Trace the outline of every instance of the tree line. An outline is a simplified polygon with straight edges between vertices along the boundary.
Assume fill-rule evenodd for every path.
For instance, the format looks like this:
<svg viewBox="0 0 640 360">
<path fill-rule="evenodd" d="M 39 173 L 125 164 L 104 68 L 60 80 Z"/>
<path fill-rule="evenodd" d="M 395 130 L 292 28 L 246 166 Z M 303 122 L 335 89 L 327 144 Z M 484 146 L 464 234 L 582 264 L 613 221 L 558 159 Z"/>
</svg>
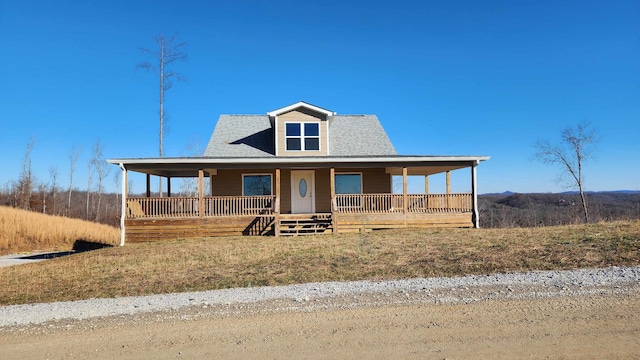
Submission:
<svg viewBox="0 0 640 360">
<path fill-rule="evenodd" d="M 111 181 L 120 187 L 121 175 L 119 171 L 112 172 L 112 168 L 106 161 L 104 157 L 104 146 L 98 139 L 90 150 L 91 154 L 86 163 L 87 171 L 87 184 L 79 184 L 76 177 L 78 167 L 84 165 L 79 163 L 82 151 L 80 147 L 73 146 L 68 154 L 69 170 L 67 174 L 62 175 L 56 165 L 48 168 L 48 179 L 43 179 L 36 176 L 33 171 L 31 154 L 36 144 L 35 139 L 31 138 L 27 144 L 20 174 L 17 180 L 10 181 L 0 189 L 0 204 L 4 205 L 47 214 L 77 218 L 113 225 L 118 225 L 120 217 L 120 194 L 105 193 L 107 182 Z"/>
</svg>

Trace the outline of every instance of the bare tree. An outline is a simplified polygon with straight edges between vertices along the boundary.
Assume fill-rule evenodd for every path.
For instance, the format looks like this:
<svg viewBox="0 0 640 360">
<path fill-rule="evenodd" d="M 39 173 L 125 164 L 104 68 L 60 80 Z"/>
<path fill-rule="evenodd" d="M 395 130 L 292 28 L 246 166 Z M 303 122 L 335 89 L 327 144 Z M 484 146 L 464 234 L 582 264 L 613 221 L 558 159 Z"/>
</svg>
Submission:
<svg viewBox="0 0 640 360">
<path fill-rule="evenodd" d="M 35 144 L 35 140 L 32 136 L 27 144 L 24 158 L 23 163 L 23 167 L 18 186 L 18 193 L 17 206 L 18 206 L 24 209 L 30 209 L 30 201 L 34 184 L 33 183 L 33 179 L 31 163 L 31 153 Z"/>
<path fill-rule="evenodd" d="M 98 139 L 92 149 L 92 157 L 91 162 L 95 171 L 97 178 L 97 200 L 95 217 L 97 221 L 100 221 L 100 209 L 102 202 L 102 196 L 104 192 L 104 182 L 105 178 L 109 175 L 111 168 L 109 168 L 107 163 L 104 158 L 103 151 L 103 147 L 99 139 Z"/>
<path fill-rule="evenodd" d="M 113 179 L 114 181 L 116 192 L 115 190 L 116 198 L 116 205 L 120 204 L 120 192 L 117 191 L 117 190 L 121 185 L 121 172 L 119 171 L 115 171 Z"/>
<path fill-rule="evenodd" d="M 67 214 L 69 217 L 71 206 L 71 200 L 73 185 L 73 175 L 76 169 L 78 159 L 81 152 L 81 148 L 77 148 L 73 146 L 69 154 L 69 162 L 70 166 L 69 171 L 69 184 L 68 195 Z"/>
<path fill-rule="evenodd" d="M 589 159 L 593 158 L 594 146 L 598 140 L 596 132 L 590 128 L 590 123 L 586 122 L 581 122 L 575 128 L 571 127 L 564 129 L 561 134 L 562 140 L 560 144 L 552 145 L 548 140 L 539 140 L 534 147 L 538 150 L 535 154 L 535 158 L 545 163 L 559 165 L 562 171 L 560 175 L 560 179 L 569 181 L 570 187 L 578 188 L 582 204 L 584 220 L 587 224 L 589 221 L 589 213 L 587 201 L 584 191 L 584 178 L 583 169 L 585 162 Z"/>
<path fill-rule="evenodd" d="M 87 179 L 87 187 L 86 208 L 86 220 L 90 220 L 90 199 L 92 182 L 93 172 L 94 168 L 92 158 L 87 161 L 88 168 Z"/>
<path fill-rule="evenodd" d="M 49 173 L 51 181 L 52 200 L 51 209 L 51 214 L 57 215 L 56 214 L 56 190 L 57 182 L 58 170 L 56 166 L 50 166 L 49 169 Z"/>
<path fill-rule="evenodd" d="M 181 51 L 187 42 L 176 42 L 177 39 L 175 35 L 167 39 L 164 35 L 160 34 L 154 38 L 159 49 L 155 50 L 143 48 L 139 49 L 145 53 L 153 56 L 157 62 L 157 65 L 147 62 L 138 64 L 137 68 L 142 68 L 155 73 L 159 79 L 159 157 L 163 158 L 163 140 L 165 121 L 164 100 L 165 92 L 169 90 L 172 86 L 172 78 L 179 80 L 185 80 L 182 76 L 166 67 L 177 61 L 187 60 L 187 55 Z M 162 197 L 162 179 L 159 180 L 159 193 Z"/>
</svg>

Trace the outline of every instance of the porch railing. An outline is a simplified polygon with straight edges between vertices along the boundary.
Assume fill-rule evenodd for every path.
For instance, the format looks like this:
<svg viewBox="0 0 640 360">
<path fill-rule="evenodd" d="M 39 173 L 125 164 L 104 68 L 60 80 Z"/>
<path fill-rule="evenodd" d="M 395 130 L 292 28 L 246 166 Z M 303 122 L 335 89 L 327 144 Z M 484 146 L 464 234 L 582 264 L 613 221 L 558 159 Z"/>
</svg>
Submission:
<svg viewBox="0 0 640 360">
<path fill-rule="evenodd" d="M 354 214 L 367 213 L 400 213 L 404 212 L 404 195 L 400 194 L 337 194 L 334 203 L 334 211 L 338 213 Z M 472 197 L 470 193 L 458 193 L 454 194 L 407 194 L 407 213 L 441 213 L 468 212 L 472 212 Z"/>
<path fill-rule="evenodd" d="M 336 206 L 335 211 L 339 213 L 380 213 L 403 212 L 403 194 L 336 194 Z"/>
<path fill-rule="evenodd" d="M 214 197 L 203 197 L 203 211 L 201 215 L 200 199 L 197 197 L 157 197 L 131 198 L 127 199 L 127 218 L 145 218 L 190 217 L 211 216 L 247 216 L 266 215 L 274 213 L 275 196 L 216 196 Z"/>
<path fill-rule="evenodd" d="M 451 194 L 408 194 L 408 212 L 413 213 L 440 213 L 444 212 L 448 213 L 455 212 L 472 212 L 472 195 L 469 193 L 453 193 Z"/>
<path fill-rule="evenodd" d="M 155 197 L 131 198 L 127 199 L 127 218 L 178 218 L 224 216 L 251 216 L 270 215 L 275 213 L 276 198 L 272 195 L 266 196 L 226 196 L 202 197 L 202 208 L 198 197 Z M 353 214 L 380 213 L 404 213 L 404 194 L 340 194 L 335 196 L 333 203 L 333 210 L 337 213 Z M 407 194 L 407 213 L 447 213 L 472 212 L 472 195 L 468 193 L 457 193 L 455 194 Z"/>
<path fill-rule="evenodd" d="M 205 216 L 221 216 L 260 215 L 273 214 L 274 212 L 275 196 L 267 195 L 269 196 L 231 196 L 209 197 L 204 197 L 205 205 Z"/>
</svg>

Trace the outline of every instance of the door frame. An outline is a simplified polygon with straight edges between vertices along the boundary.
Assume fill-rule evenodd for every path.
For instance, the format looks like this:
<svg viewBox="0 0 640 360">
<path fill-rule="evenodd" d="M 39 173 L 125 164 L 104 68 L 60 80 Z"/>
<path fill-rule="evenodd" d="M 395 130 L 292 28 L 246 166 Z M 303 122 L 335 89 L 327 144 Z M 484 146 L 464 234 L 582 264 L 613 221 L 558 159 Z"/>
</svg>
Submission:
<svg viewBox="0 0 640 360">
<path fill-rule="evenodd" d="M 299 191 L 297 182 L 295 184 L 295 174 L 305 174 L 305 178 L 309 179 L 307 186 L 307 191 L 310 195 L 311 201 L 311 213 L 315 213 L 316 209 L 315 190 L 315 170 L 291 170 L 291 213 L 294 214 L 308 213 L 306 212 L 297 212 L 295 201 L 296 197 L 296 193 Z"/>
</svg>

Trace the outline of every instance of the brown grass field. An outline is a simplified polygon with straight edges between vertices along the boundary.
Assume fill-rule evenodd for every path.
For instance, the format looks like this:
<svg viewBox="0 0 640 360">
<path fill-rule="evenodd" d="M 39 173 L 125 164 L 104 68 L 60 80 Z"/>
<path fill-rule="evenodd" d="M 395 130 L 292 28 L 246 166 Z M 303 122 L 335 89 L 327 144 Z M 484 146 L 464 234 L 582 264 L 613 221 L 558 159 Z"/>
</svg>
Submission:
<svg viewBox="0 0 640 360">
<path fill-rule="evenodd" d="M 24 252 L 59 250 L 67 250 L 71 249 L 75 241 L 80 240 L 110 244 L 119 244 L 120 230 L 113 227 L 101 224 L 70 218 L 43 214 L 5 206 L 0 206 L 0 255 Z"/>
<path fill-rule="evenodd" d="M 103 297 L 114 297 L 252 286 L 279 285 L 308 282 L 371 279 L 375 280 L 537 270 L 570 269 L 585 267 L 627 266 L 640 264 L 640 220 L 568 226 L 498 229 L 441 229 L 376 231 L 362 234 L 347 234 L 292 237 L 242 237 L 202 238 L 132 244 L 96 250 L 36 263 L 0 269 L 0 304 L 12 304 L 61 301 Z"/>
</svg>

